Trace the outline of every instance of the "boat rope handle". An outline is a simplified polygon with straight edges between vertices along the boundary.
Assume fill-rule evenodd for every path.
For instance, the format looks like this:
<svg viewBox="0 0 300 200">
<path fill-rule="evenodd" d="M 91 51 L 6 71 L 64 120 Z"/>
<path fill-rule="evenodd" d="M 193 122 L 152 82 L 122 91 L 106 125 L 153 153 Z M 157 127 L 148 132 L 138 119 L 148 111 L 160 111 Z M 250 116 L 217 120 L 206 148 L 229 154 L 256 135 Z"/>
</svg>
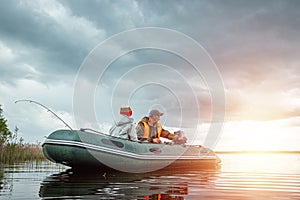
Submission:
<svg viewBox="0 0 300 200">
<path fill-rule="evenodd" d="M 21 99 L 23 100 L 19 100 L 15 101 L 15 103 L 24 102 L 34 103 L 42 107 L 48 111 L 46 112 L 50 112 L 51 113 L 62 122 L 63 122 L 65 126 L 69 128 L 71 130 L 73 130 L 69 125 L 54 112 L 50 109 L 44 105 L 36 101 L 25 99 Z"/>
<path fill-rule="evenodd" d="M 80 131 L 92 131 L 96 133 L 105 134 L 101 132 L 90 128 L 81 128 Z"/>
</svg>

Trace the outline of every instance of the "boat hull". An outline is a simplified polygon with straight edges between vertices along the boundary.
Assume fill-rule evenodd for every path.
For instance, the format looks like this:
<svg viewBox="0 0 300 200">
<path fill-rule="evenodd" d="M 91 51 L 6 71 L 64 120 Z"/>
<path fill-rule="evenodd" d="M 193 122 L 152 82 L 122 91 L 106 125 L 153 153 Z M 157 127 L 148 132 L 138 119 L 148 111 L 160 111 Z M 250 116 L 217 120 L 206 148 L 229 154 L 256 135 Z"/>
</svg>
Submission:
<svg viewBox="0 0 300 200">
<path fill-rule="evenodd" d="M 135 173 L 141 173 L 159 170 L 167 167 L 170 168 L 204 168 L 219 167 L 220 160 L 214 152 L 206 148 L 199 146 L 178 145 L 143 143 L 135 142 L 114 137 L 104 134 L 87 131 L 73 130 L 59 130 L 50 134 L 43 144 L 43 152 L 47 159 L 51 161 L 75 168 L 79 168 L 86 167 L 100 169 L 111 168 L 120 171 Z"/>
</svg>

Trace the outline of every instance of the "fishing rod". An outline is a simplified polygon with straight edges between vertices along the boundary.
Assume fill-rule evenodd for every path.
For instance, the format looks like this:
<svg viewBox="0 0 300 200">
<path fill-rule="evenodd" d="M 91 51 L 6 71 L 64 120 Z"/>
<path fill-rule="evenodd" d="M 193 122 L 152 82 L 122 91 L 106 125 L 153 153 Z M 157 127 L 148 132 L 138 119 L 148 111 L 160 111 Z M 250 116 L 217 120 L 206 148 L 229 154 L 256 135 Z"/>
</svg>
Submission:
<svg viewBox="0 0 300 200">
<path fill-rule="evenodd" d="M 65 126 L 69 128 L 71 130 L 73 130 L 67 123 L 54 112 L 50 109 L 44 105 L 36 101 L 25 99 L 21 99 L 23 100 L 19 100 L 15 101 L 15 103 L 24 102 L 34 103 L 42 107 L 48 111 L 46 112 L 50 112 L 51 113 L 62 122 L 63 122 Z"/>
</svg>

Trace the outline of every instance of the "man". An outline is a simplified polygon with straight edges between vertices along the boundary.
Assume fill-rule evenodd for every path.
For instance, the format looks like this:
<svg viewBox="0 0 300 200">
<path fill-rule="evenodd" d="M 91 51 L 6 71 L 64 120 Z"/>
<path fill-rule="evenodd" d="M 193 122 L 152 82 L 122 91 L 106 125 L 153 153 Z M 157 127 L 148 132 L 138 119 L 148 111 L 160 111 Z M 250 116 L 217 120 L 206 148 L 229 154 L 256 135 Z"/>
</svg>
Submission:
<svg viewBox="0 0 300 200">
<path fill-rule="evenodd" d="M 109 132 L 111 136 L 117 137 L 125 139 L 128 139 L 133 141 L 137 141 L 137 136 L 135 132 L 133 120 L 133 118 L 131 118 L 132 114 L 132 111 L 130 107 L 129 106 L 127 107 L 121 107 L 120 110 L 121 117 L 119 121 L 115 123 L 115 125 L 114 126 L 110 128 Z"/>
<path fill-rule="evenodd" d="M 173 134 L 171 134 L 168 130 L 164 130 L 159 122 L 160 118 L 160 117 L 164 114 L 159 111 L 155 109 L 151 110 L 148 117 L 144 117 L 138 124 L 136 127 L 136 132 L 137 136 L 140 141 L 147 141 L 153 143 L 161 143 L 160 137 L 163 137 L 173 141 L 174 143 L 178 144 L 182 144 L 186 142 L 186 137 L 179 137 L 179 135 Z"/>
</svg>

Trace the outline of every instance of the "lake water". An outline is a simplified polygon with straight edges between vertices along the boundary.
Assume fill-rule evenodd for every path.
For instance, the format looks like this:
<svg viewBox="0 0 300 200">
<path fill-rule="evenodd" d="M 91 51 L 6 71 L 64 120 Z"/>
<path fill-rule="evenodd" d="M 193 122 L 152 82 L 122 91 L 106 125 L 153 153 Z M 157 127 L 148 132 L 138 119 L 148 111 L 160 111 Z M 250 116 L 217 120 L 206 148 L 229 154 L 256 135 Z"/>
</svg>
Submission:
<svg viewBox="0 0 300 200">
<path fill-rule="evenodd" d="M 143 174 L 132 174 L 117 172 L 103 172 L 105 171 L 75 173 L 65 167 L 47 162 L 38 162 L 22 163 L 11 166 L 7 165 L 0 167 L 0 199 L 108 199 L 207 199 L 239 199 L 237 200 L 246 199 L 300 199 L 300 154 L 218 154 L 222 161 L 222 165 L 220 169 L 210 170 L 191 169 L 187 171 L 162 171 Z"/>
</svg>

